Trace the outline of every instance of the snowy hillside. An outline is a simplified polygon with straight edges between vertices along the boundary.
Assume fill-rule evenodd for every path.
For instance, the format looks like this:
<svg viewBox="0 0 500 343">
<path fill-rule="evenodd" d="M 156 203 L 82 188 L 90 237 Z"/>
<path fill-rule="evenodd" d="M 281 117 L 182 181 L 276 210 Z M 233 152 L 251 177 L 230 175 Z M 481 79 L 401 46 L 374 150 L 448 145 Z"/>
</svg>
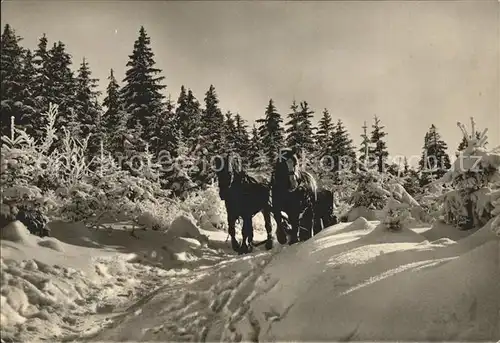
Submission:
<svg viewBox="0 0 500 343">
<path fill-rule="evenodd" d="M 500 240 L 490 228 L 491 223 L 469 235 L 438 222 L 433 228 L 404 229 L 398 232 L 390 232 L 377 222 L 368 222 L 363 218 L 329 228 L 305 243 L 277 248 L 269 252 L 259 251 L 243 257 L 231 255 L 223 232 L 200 230 L 186 218 L 180 217 L 169 234 L 153 231 L 138 231 L 135 239 L 116 224 L 111 231 L 89 230 L 81 226 L 56 223 L 51 226 L 54 238 L 41 239 L 29 234 L 19 221 L 2 230 L 2 307 L 1 314 L 2 338 L 6 341 L 30 341 L 38 339 L 67 340 L 89 338 L 105 341 L 133 340 L 142 341 L 205 341 L 374 340 L 493 340 L 500 337 L 500 264 Z"/>
</svg>

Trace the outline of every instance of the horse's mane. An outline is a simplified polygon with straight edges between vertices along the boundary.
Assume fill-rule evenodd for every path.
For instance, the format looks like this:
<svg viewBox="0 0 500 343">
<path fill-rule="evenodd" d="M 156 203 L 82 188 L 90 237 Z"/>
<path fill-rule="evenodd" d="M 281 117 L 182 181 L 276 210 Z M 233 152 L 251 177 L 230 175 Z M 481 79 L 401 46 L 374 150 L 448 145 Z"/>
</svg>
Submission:
<svg viewBox="0 0 500 343">
<path fill-rule="evenodd" d="M 240 161 L 238 163 L 236 159 L 229 159 L 231 166 L 231 172 L 235 175 L 233 176 L 237 176 L 240 183 L 253 184 L 260 184 L 258 180 L 255 178 L 249 175 L 247 171 L 246 171 Z"/>
<path fill-rule="evenodd" d="M 300 178 L 303 180 L 310 186 L 312 194 L 314 198 L 314 201 L 317 201 L 317 197 L 318 189 L 317 183 L 315 179 L 312 174 L 306 171 L 300 171 L 299 174 L 300 174 Z"/>
</svg>

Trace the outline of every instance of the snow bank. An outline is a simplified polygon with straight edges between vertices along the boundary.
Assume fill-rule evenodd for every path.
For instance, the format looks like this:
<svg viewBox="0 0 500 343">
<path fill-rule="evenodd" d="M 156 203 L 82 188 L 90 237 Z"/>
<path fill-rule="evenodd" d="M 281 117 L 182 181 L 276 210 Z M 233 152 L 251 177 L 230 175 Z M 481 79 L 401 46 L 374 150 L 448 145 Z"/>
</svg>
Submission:
<svg viewBox="0 0 500 343">
<path fill-rule="evenodd" d="M 350 210 L 347 215 L 347 218 L 348 222 L 352 222 L 361 217 L 363 217 L 367 219 L 368 220 L 377 220 L 377 216 L 375 211 L 362 206 L 358 207 L 355 207 Z"/>
<path fill-rule="evenodd" d="M 158 231 L 137 231 L 137 238 L 130 236 L 130 227 L 122 228 L 117 224 L 109 230 L 93 230 L 86 228 L 83 224 L 51 223 L 53 237 L 42 239 L 31 234 L 22 223 L 15 221 L 1 229 L 1 314 L 0 319 L 2 340 L 31 341 L 41 339 L 58 340 L 83 338 L 87 333 L 84 328 L 103 329 L 104 314 L 122 310 L 133 300 L 147 295 L 168 281 L 172 272 L 164 270 L 173 267 L 196 265 L 206 260 L 219 260 L 223 258 L 219 252 L 203 246 L 207 238 L 187 217 L 178 217 L 168 234 Z"/>
<path fill-rule="evenodd" d="M 352 228 L 346 227 L 329 236 L 314 238 L 302 244 L 288 248 L 275 257 L 266 268 L 260 282 L 254 291 L 259 294 L 250 306 L 249 312 L 255 318 L 242 320 L 236 327 L 243 340 L 250 339 L 244 332 L 251 332 L 248 326 L 259 327 L 258 340 L 263 341 L 299 341 L 390 340 L 410 341 L 453 340 L 473 341 L 498 339 L 500 332 L 499 310 L 500 278 L 499 252 L 500 242 L 487 226 L 456 244 L 452 240 L 442 239 L 430 243 L 422 236 L 407 228 L 397 232 L 388 232 L 381 224 L 371 230 L 365 230 L 366 234 L 344 244 L 324 244 L 328 240 L 335 241 L 347 231 L 368 225 L 364 220 L 359 220 Z"/>
</svg>

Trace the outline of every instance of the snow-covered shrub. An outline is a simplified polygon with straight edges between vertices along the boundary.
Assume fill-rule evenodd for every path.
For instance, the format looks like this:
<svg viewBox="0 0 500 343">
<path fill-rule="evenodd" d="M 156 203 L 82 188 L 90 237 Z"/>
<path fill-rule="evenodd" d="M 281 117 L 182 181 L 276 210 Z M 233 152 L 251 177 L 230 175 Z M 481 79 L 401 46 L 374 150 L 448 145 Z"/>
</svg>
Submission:
<svg viewBox="0 0 500 343">
<path fill-rule="evenodd" d="M 349 199 L 349 203 L 351 203 L 354 208 L 361 207 L 380 210 L 384 207 L 391 192 L 383 188 L 384 176 L 374 170 L 368 170 L 366 171 L 360 171 L 356 178 L 357 186 L 356 190 Z"/>
<path fill-rule="evenodd" d="M 32 209 L 38 209 L 43 213 L 47 213 L 57 207 L 57 202 L 54 196 L 53 192 L 44 192 L 42 181 L 54 177 L 50 174 L 59 169 L 59 167 L 56 162 L 50 161 L 49 166 L 56 166 L 52 168 L 47 168 L 46 157 L 47 152 L 50 146 L 55 139 L 53 126 L 57 112 L 57 106 L 51 106 L 48 112 L 44 113 L 48 122 L 45 139 L 38 143 L 23 130 L 16 128 L 13 117 L 11 123 L 11 130 L 10 137 L 2 136 L 3 145 L 1 151 L 0 177 L 2 189 L 2 214 L 6 217 L 11 218 L 16 215 L 19 208 Z"/>
<path fill-rule="evenodd" d="M 200 226 L 204 229 L 211 230 L 227 227 L 227 214 L 224 202 L 220 199 L 217 185 L 212 182 L 206 189 L 195 192 L 191 194 L 182 202 L 181 207 L 182 210 L 192 215 Z"/>
<path fill-rule="evenodd" d="M 394 178 L 388 181 L 388 185 L 390 196 L 382 212 L 383 216 L 382 222 L 389 231 L 400 231 L 410 223 L 413 219 L 410 211 L 411 207 L 420 206 L 406 191 L 397 178 Z"/>
<path fill-rule="evenodd" d="M 56 149 L 53 144 L 58 138 L 54 125 L 58 113 L 56 105 L 50 104 L 48 112 L 43 114 L 48 118 L 44 138 L 37 143 L 25 131 L 18 129 L 12 122 L 11 137 L 2 137 L 4 145 L 1 150 L 2 214 L 11 218 L 17 213 L 18 208 L 35 208 L 52 218 L 74 221 L 83 221 L 90 225 L 98 226 L 103 217 L 118 217 L 137 221 L 147 211 L 155 217 L 152 226 L 159 228 L 167 225 L 170 219 L 164 214 L 169 207 L 161 202 L 168 197 L 169 193 L 161 189 L 159 178 L 159 165 L 152 162 L 152 156 L 148 149 L 141 155 L 143 167 L 133 177 L 129 171 L 123 170 L 109 154 L 104 151 L 101 143 L 101 155 L 90 161 L 86 159 L 87 139 L 79 140 L 62 127 L 63 134 Z"/>
<path fill-rule="evenodd" d="M 500 180 L 500 153 L 494 150 L 490 151 L 485 150 L 485 146 L 487 139 L 486 133 L 487 129 L 482 132 L 479 136 L 473 135 L 468 135 L 467 131 L 461 123 L 457 123 L 463 133 L 468 145 L 466 149 L 461 152 L 452 166 L 443 177 L 435 182 L 449 184 L 453 189 L 442 196 L 443 204 L 442 210 L 445 222 L 466 229 L 481 227 L 492 218 L 492 215 L 494 206 L 491 200 L 492 185 Z M 476 132 L 475 123 L 471 117 L 472 132 Z"/>
</svg>

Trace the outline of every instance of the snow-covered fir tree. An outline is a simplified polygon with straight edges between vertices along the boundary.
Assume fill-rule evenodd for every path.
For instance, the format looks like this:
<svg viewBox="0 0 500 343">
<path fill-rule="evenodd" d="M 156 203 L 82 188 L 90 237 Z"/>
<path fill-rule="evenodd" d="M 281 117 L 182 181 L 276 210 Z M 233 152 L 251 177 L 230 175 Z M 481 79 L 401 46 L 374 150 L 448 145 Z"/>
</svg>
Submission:
<svg viewBox="0 0 500 343">
<path fill-rule="evenodd" d="M 57 129 L 63 126 L 68 127 L 75 124 L 74 121 L 76 120 L 74 111 L 75 99 L 75 86 L 76 86 L 74 74 L 71 68 L 72 64 L 71 56 L 66 50 L 65 44 L 60 41 L 53 44 L 53 47 L 49 51 L 49 59 L 46 66 L 49 79 L 49 88 L 48 101 L 52 103 L 58 104 L 58 109 L 59 113 L 56 125 Z"/>
<path fill-rule="evenodd" d="M 103 139 L 102 134 L 102 128 L 101 117 L 102 109 L 99 103 L 99 97 L 102 93 L 97 90 L 97 86 L 98 79 L 90 77 L 92 74 L 88 63 L 84 57 L 76 76 L 76 89 L 74 111 L 78 125 L 78 131 L 73 133 L 82 138 L 86 137 L 90 134 L 88 155 L 92 157 L 97 155 L 100 149 L 100 143 Z"/>
<path fill-rule="evenodd" d="M 0 46 L 1 56 L 0 69 L 1 83 L 1 107 L 2 135 L 8 135 L 10 131 L 10 119 L 13 115 L 17 124 L 25 124 L 25 116 L 32 112 L 24 105 L 23 91 L 26 85 L 23 82 L 23 49 L 18 43 L 23 39 L 16 34 L 14 29 L 8 24 L 6 24 L 2 33 Z"/>
<path fill-rule="evenodd" d="M 332 138 L 329 143 L 328 148 L 328 155 L 333 159 L 334 165 L 332 170 L 336 173 L 342 170 L 349 169 L 353 169 L 355 166 L 356 155 L 352 140 L 341 119 L 339 119 L 334 127 Z"/>
<path fill-rule="evenodd" d="M 255 171 L 263 171 L 271 168 L 270 167 L 268 157 L 265 153 L 261 138 L 257 126 L 254 124 L 252 128 L 249 151 L 248 160 L 248 167 Z"/>
<path fill-rule="evenodd" d="M 155 128 L 158 118 L 164 114 L 164 105 L 163 101 L 165 97 L 161 92 L 167 87 L 161 83 L 165 77 L 157 75 L 162 71 L 155 67 L 154 54 L 150 45 L 151 41 L 146 32 L 145 27 L 141 26 L 138 37 L 134 44 L 133 52 L 129 57 L 123 85 L 120 92 L 123 107 L 128 116 L 127 123 L 127 128 L 135 130 L 137 132 L 141 131 L 141 138 L 146 141 L 150 139 L 155 132 Z"/>
<path fill-rule="evenodd" d="M 236 137 L 234 142 L 235 146 L 235 150 L 242 159 L 242 160 L 246 165 L 249 159 L 250 139 L 246 122 L 241 116 L 238 112 L 235 116 L 235 121 Z"/>
<path fill-rule="evenodd" d="M 318 129 L 316 133 L 316 140 L 317 150 L 320 156 L 325 156 L 328 152 L 328 146 L 332 138 L 334 130 L 334 126 L 332 122 L 332 118 L 327 108 L 323 110 L 322 116 L 320 120 L 318 125 Z"/>
<path fill-rule="evenodd" d="M 35 67 L 36 73 L 34 80 L 34 84 L 36 97 L 36 113 L 33 118 L 32 122 L 34 132 L 32 136 L 36 139 L 41 139 L 43 134 L 43 128 L 47 125 L 44 121 L 47 117 L 41 114 L 47 111 L 49 104 L 49 96 L 51 91 L 50 86 L 49 68 L 48 67 L 50 58 L 48 48 L 48 39 L 44 33 L 40 38 L 37 47 L 34 51 L 34 58 L 33 62 Z"/>
<path fill-rule="evenodd" d="M 284 130 L 282 126 L 283 121 L 272 99 L 270 99 L 263 118 L 256 121 L 259 125 L 258 130 L 258 135 L 261 140 L 260 146 L 262 151 L 268 159 L 268 163 L 273 164 L 276 160 L 278 155 L 279 149 L 283 147 L 284 143 Z"/>
<path fill-rule="evenodd" d="M 378 168 L 378 170 L 380 173 L 384 171 L 385 164 L 388 156 L 389 155 L 387 150 L 386 143 L 383 139 L 387 134 L 383 130 L 385 127 L 381 125 L 379 118 L 375 114 L 374 119 L 374 124 L 372 124 L 372 130 L 371 134 L 370 143 L 371 143 L 369 152 L 371 156 L 373 156 L 376 161 Z"/>
<path fill-rule="evenodd" d="M 150 144 L 150 150 L 157 155 L 163 151 L 167 151 L 171 153 L 174 153 L 177 147 L 178 141 L 179 127 L 175 111 L 173 102 L 169 96 L 165 104 L 165 107 L 163 112 L 157 116 L 155 122 L 152 124 L 150 129 L 153 130 L 148 141 Z"/>
<path fill-rule="evenodd" d="M 111 69 L 110 74 L 108 78 L 109 82 L 106 91 L 106 95 L 103 102 L 103 106 L 106 108 L 102 118 L 103 133 L 105 138 L 105 150 L 109 152 L 116 158 L 122 153 L 123 147 L 124 135 L 126 131 L 126 113 L 123 111 L 120 100 L 120 87 L 114 75 L 113 69 Z"/>
<path fill-rule="evenodd" d="M 224 148 L 223 146 L 224 138 L 224 117 L 220 108 L 219 107 L 219 100 L 214 86 L 210 85 L 209 89 L 205 94 L 205 107 L 202 112 L 201 122 L 202 130 L 201 134 L 204 139 L 204 144 L 209 156 L 213 156 L 222 152 Z"/>
<path fill-rule="evenodd" d="M 358 151 L 359 151 L 360 155 L 359 160 L 361 164 L 369 163 L 373 160 L 370 156 L 370 138 L 367 131 L 368 127 L 366 121 L 365 121 L 363 127 L 362 125 L 363 133 L 361 136 L 362 139 L 361 146 Z"/>
<path fill-rule="evenodd" d="M 467 140 L 467 147 L 462 151 L 448 171 L 439 179 L 434 182 L 438 184 L 442 183 L 451 185 L 453 189 L 442 196 L 444 201 L 443 212 L 444 220 L 448 223 L 464 229 L 469 229 L 481 227 L 492 218 L 494 206 L 492 199 L 492 193 L 495 185 L 500 179 L 500 155 L 497 150 L 488 151 L 485 147 L 487 139 L 486 133 L 487 128 L 479 135 L 478 139 L 476 135 L 469 135 L 467 130 L 463 124 L 457 123 Z M 471 132 L 476 132 L 476 127 L 473 118 L 471 118 Z"/>
<path fill-rule="evenodd" d="M 314 151 L 314 129 L 311 121 L 314 111 L 312 111 L 306 101 L 300 103 L 300 109 L 297 105 L 295 101 L 291 105 L 292 112 L 287 116 L 291 119 L 287 123 L 287 145 L 288 147 L 297 149 L 303 157 L 307 156 Z"/>
<path fill-rule="evenodd" d="M 24 86 L 20 94 L 23 104 L 23 112 L 21 125 L 25 128 L 27 133 L 32 137 L 34 137 L 35 132 L 33 124 L 35 116 L 37 115 L 36 85 L 35 81 L 36 75 L 36 71 L 31 50 L 27 49 L 23 53 L 22 76 L 22 83 Z"/>
<path fill-rule="evenodd" d="M 425 136 L 422 156 L 419 162 L 420 171 L 422 172 L 421 185 L 423 186 L 431 182 L 429 178 L 436 179 L 442 177 L 451 166 L 448 154 L 446 153 L 447 145 L 442 139 L 435 126 L 432 124 Z"/>
<path fill-rule="evenodd" d="M 235 121 L 233 115 L 232 111 L 228 111 L 225 115 L 224 130 L 226 152 L 237 153 L 239 152 L 236 149 L 237 134 Z"/>
<path fill-rule="evenodd" d="M 459 144 L 458 148 L 457 149 L 456 156 L 458 156 L 460 152 L 466 149 L 467 147 L 468 142 L 468 138 L 472 138 L 470 137 L 466 137 L 464 136 Z M 476 139 L 479 139 L 481 133 L 477 131 L 476 132 Z M 487 141 L 485 144 L 487 145 Z"/>
</svg>

